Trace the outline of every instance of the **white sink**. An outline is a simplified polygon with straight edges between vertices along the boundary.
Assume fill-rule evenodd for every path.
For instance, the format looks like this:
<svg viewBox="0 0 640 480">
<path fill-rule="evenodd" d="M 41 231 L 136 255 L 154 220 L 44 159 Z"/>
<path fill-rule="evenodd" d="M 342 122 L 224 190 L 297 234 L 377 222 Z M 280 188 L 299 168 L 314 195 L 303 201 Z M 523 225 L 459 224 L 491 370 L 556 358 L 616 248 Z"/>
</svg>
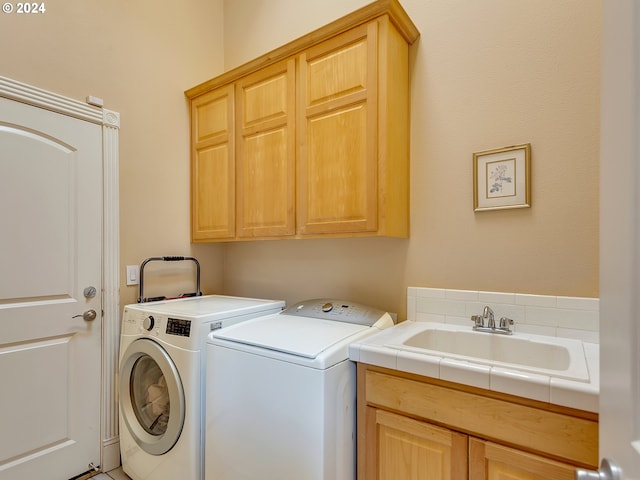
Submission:
<svg viewBox="0 0 640 480">
<path fill-rule="evenodd" d="M 455 359 L 480 364 L 536 373 L 583 382 L 589 382 L 589 373 L 582 342 L 571 339 L 524 334 L 505 335 L 472 331 L 461 326 L 425 323 L 419 332 L 403 337 L 397 338 L 397 343 L 393 342 L 386 343 L 386 347 L 429 355 Z"/>
</svg>

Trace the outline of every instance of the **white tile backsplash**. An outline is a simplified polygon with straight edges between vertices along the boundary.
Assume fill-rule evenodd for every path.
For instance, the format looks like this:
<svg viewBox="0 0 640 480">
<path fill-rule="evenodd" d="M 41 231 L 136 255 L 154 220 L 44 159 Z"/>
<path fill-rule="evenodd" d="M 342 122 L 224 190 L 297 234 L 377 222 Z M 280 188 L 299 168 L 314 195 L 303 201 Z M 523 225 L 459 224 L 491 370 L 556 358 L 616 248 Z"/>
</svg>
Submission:
<svg viewBox="0 0 640 480">
<path fill-rule="evenodd" d="M 526 294 L 516 294 L 516 302 L 518 305 L 529 306 L 550 307 L 554 309 L 557 305 L 557 297 L 553 296 L 549 296 Z"/>
<path fill-rule="evenodd" d="M 516 297 L 514 293 L 494 292 L 490 292 L 482 291 L 478 293 L 478 298 L 482 303 L 489 304 L 515 304 L 516 300 Z"/>
<path fill-rule="evenodd" d="M 436 288 L 413 288 L 414 294 L 419 297 L 438 298 L 445 299 L 446 291 L 448 290 Z"/>
<path fill-rule="evenodd" d="M 425 312 L 434 314 L 449 315 L 464 316 L 466 313 L 466 306 L 464 300 L 452 300 L 422 297 L 418 297 L 417 302 L 417 312 Z"/>
<path fill-rule="evenodd" d="M 575 297 L 570 297 L 559 296 L 557 299 L 557 308 L 566 308 L 573 309 L 586 310 L 590 311 L 595 310 L 597 311 L 599 307 L 599 300 L 595 298 Z"/>
<path fill-rule="evenodd" d="M 461 290 L 445 290 L 445 298 L 452 300 L 477 301 L 478 299 L 479 292 L 475 291 Z"/>
<path fill-rule="evenodd" d="M 482 314 L 485 305 L 489 305 L 494 312 L 496 320 L 503 316 L 514 319 L 514 331 L 518 332 L 557 336 L 577 339 L 592 343 L 599 343 L 599 298 L 538 295 L 515 293 L 478 291 L 432 288 L 409 287 L 407 291 L 407 320 L 430 321 L 471 325 L 470 315 Z"/>
</svg>

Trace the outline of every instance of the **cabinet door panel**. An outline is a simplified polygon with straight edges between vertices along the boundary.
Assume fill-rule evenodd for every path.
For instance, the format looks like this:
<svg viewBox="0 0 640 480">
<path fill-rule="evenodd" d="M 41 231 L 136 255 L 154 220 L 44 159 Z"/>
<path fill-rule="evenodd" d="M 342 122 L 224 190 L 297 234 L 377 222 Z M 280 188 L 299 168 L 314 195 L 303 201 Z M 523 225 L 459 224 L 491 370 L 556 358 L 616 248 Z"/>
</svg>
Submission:
<svg viewBox="0 0 640 480">
<path fill-rule="evenodd" d="M 228 160 L 229 156 L 228 149 L 225 145 L 221 145 L 198 151 L 195 160 L 196 181 L 194 186 L 195 192 L 194 207 L 195 223 L 198 227 L 194 232 L 194 238 L 201 236 L 208 238 L 215 238 L 232 237 L 234 233 L 233 220 L 233 197 L 232 168 Z"/>
<path fill-rule="evenodd" d="M 354 93 L 366 91 L 368 84 L 367 70 L 368 48 L 366 36 L 359 38 L 353 43 L 333 51 L 327 52 L 315 58 L 308 58 L 307 63 L 308 72 L 307 81 L 307 94 L 306 105 L 312 106 Z M 366 31 L 361 29 L 362 34 L 366 35 Z"/>
<path fill-rule="evenodd" d="M 191 199 L 192 223 L 192 241 L 231 238 L 235 235 L 235 193 L 233 103 L 233 87 L 224 87 L 201 96 L 193 101 L 191 110 L 192 134 L 191 175 L 192 195 Z"/>
<path fill-rule="evenodd" d="M 238 134 L 236 158 L 237 178 L 237 229 L 239 237 L 264 237 L 293 235 L 295 231 L 294 188 L 295 160 L 295 60 L 286 60 L 239 80 L 237 84 L 237 130 Z"/>
<path fill-rule="evenodd" d="M 441 480 L 467 480 L 467 436 L 455 432 L 384 411 L 378 410 L 376 414 L 376 419 L 378 439 L 378 456 L 379 480 L 416 480 L 420 479 Z"/>
<path fill-rule="evenodd" d="M 475 480 L 573 480 L 575 476 L 575 467 L 531 454 L 482 440 L 470 438 L 470 462 L 471 470 L 470 479 Z"/>
<path fill-rule="evenodd" d="M 377 92 L 377 24 L 374 22 L 322 43 L 301 55 L 299 83 L 301 108 L 298 130 L 300 145 L 298 177 L 298 231 L 303 234 L 374 232 L 378 226 Z"/>
<path fill-rule="evenodd" d="M 307 232 L 314 231 L 322 231 L 325 226 L 332 231 L 367 230 L 376 230 L 376 160 L 369 155 L 366 132 L 367 108 L 366 104 L 360 104 L 309 120 L 308 127 L 306 197 L 304 203 Z"/>
<path fill-rule="evenodd" d="M 229 132 L 229 91 L 225 89 L 204 96 L 194 102 L 194 111 L 195 141 L 199 143 L 207 141 L 221 135 L 226 137 Z"/>
<path fill-rule="evenodd" d="M 286 154 L 286 129 L 279 129 L 272 131 L 264 132 L 244 139 L 244 146 L 245 154 L 241 167 L 243 179 L 242 197 L 239 201 L 240 210 L 239 215 L 242 220 L 240 235 L 244 236 L 252 232 L 259 231 L 261 235 L 267 235 L 267 230 L 271 230 L 274 234 L 293 233 L 292 226 L 289 221 L 292 216 L 292 201 L 287 185 L 290 181 Z"/>
<path fill-rule="evenodd" d="M 261 73 L 259 80 L 251 77 L 240 83 L 242 104 L 242 110 L 241 115 L 242 127 L 246 128 L 254 124 L 262 123 L 271 119 L 279 119 L 280 124 L 286 122 L 287 112 L 292 109 L 289 105 L 288 86 L 294 79 L 288 77 L 288 70 L 279 70 L 273 75 L 269 75 L 265 79 Z"/>
</svg>

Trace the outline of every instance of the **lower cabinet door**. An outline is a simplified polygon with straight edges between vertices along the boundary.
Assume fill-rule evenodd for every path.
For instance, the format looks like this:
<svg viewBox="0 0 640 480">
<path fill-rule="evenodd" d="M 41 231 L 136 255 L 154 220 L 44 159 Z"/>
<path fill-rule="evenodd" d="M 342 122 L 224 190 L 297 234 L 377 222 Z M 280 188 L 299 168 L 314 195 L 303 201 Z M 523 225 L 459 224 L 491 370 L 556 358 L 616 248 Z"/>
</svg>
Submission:
<svg viewBox="0 0 640 480">
<path fill-rule="evenodd" d="M 466 480 L 468 468 L 467 457 L 468 436 L 409 418 L 381 410 L 376 410 L 375 419 L 377 435 L 378 480 L 417 480 L 421 479 L 438 480 Z"/>
<path fill-rule="evenodd" d="M 574 480 L 576 467 L 542 457 L 471 437 L 469 441 L 470 453 L 470 480 Z"/>
</svg>

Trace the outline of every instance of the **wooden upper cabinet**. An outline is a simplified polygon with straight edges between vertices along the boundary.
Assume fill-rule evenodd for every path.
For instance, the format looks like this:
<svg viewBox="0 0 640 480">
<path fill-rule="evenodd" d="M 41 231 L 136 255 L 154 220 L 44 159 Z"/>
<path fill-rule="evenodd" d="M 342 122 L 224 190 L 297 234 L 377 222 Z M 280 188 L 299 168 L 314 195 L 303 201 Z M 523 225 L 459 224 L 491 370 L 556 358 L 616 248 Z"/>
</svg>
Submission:
<svg viewBox="0 0 640 480">
<path fill-rule="evenodd" d="M 237 200 L 237 235 L 244 238 L 259 237 L 290 236 L 295 234 L 294 203 L 295 187 L 294 183 L 295 165 L 295 61 L 290 59 L 271 66 L 242 78 L 236 84 L 237 139 L 236 144 Z"/>
<path fill-rule="evenodd" d="M 235 234 L 235 210 L 234 123 L 234 86 L 227 86 L 209 92 L 195 99 L 191 106 L 191 155 L 192 159 L 191 178 L 191 209 L 192 241 L 202 241 L 220 238 L 233 238 Z"/>
<path fill-rule="evenodd" d="M 378 0 L 324 27 L 185 92 L 191 102 L 192 120 L 192 240 L 197 241 L 377 235 L 403 237 L 409 236 L 409 47 L 417 38 L 419 33 L 397 0 Z M 205 143 L 199 136 L 207 129 L 206 122 L 225 125 L 216 143 Z M 230 102 L 204 114 L 201 105 L 221 91 L 225 91 Z M 222 188 L 223 182 L 234 182 Z"/>
</svg>

